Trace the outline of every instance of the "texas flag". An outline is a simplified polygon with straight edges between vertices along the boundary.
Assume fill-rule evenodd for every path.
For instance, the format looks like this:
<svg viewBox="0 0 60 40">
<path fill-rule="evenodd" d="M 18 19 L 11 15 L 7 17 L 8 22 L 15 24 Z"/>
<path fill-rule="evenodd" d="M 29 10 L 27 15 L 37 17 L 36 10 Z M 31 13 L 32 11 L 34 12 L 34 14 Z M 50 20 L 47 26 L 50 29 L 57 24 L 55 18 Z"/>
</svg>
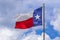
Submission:
<svg viewBox="0 0 60 40">
<path fill-rule="evenodd" d="M 28 13 L 19 14 L 19 16 L 18 16 L 16 21 L 15 28 L 20 29 L 25 29 L 30 28 L 35 26 L 42 25 L 42 7 L 39 8 L 34 10 L 34 12 Z"/>
</svg>

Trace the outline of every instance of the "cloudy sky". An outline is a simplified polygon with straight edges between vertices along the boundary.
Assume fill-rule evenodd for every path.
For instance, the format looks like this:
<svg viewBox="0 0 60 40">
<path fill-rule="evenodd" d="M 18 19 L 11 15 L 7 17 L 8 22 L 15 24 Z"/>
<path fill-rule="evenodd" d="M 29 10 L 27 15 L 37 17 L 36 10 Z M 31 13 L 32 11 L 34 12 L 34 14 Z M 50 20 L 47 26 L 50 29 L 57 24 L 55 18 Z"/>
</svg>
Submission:
<svg viewBox="0 0 60 40">
<path fill-rule="evenodd" d="M 46 23 L 45 32 L 45 39 L 48 40 L 60 40 L 60 0 L 0 0 L 0 40 L 43 40 L 43 35 L 42 37 L 43 33 L 42 26 L 33 27 L 29 29 L 23 29 L 25 30 L 21 29 L 15 29 L 14 26 L 15 28 L 15 24 L 16 20 L 15 22 L 15 17 L 16 15 L 26 13 L 24 14 L 29 13 L 32 11 L 33 11 L 38 8 L 42 6 L 42 3 L 45 3 L 45 25 Z"/>
</svg>

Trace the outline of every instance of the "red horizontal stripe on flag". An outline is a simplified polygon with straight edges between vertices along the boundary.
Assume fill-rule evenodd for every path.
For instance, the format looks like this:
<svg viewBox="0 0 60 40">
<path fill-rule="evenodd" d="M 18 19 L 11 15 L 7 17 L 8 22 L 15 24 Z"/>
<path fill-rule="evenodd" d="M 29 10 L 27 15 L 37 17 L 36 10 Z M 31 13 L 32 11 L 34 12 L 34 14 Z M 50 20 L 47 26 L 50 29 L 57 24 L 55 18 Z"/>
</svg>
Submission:
<svg viewBox="0 0 60 40">
<path fill-rule="evenodd" d="M 32 27 L 34 25 L 33 22 L 33 18 L 29 18 L 29 19 L 22 21 L 20 21 L 16 22 L 16 24 L 15 28 L 22 29 L 24 29 Z"/>
</svg>

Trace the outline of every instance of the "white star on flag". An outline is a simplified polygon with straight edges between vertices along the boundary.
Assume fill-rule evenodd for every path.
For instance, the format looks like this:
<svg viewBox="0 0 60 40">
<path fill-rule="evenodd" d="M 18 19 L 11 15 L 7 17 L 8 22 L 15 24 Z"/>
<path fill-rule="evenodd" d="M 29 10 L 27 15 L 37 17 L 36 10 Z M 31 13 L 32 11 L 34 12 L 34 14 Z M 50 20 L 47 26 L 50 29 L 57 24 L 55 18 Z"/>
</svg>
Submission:
<svg viewBox="0 0 60 40">
<path fill-rule="evenodd" d="M 38 14 L 35 16 L 37 20 L 38 20 L 40 16 Z"/>
</svg>

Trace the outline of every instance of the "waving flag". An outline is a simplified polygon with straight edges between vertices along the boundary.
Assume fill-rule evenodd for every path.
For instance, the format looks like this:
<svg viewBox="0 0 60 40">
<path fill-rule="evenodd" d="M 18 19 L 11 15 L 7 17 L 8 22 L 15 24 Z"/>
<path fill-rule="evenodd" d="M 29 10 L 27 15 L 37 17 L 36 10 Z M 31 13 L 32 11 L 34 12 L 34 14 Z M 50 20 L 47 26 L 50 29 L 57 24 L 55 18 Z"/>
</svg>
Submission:
<svg viewBox="0 0 60 40">
<path fill-rule="evenodd" d="M 22 29 L 24 29 L 29 28 L 33 26 L 42 25 L 42 7 L 39 8 L 33 11 L 35 12 L 32 13 L 20 14 L 17 19 L 16 23 L 15 28 Z"/>
</svg>

